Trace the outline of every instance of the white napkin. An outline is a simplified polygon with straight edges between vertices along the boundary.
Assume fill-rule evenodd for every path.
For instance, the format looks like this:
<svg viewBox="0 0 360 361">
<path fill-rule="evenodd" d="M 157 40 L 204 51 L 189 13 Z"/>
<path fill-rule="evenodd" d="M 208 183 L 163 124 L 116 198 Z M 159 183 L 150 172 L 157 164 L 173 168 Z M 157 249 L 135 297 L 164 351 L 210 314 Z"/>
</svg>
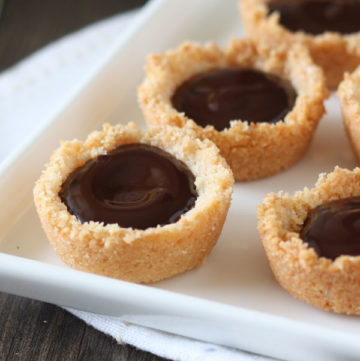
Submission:
<svg viewBox="0 0 360 361">
<path fill-rule="evenodd" d="M 4 160 L 16 146 L 26 141 L 47 120 L 52 110 L 57 107 L 68 93 L 88 74 L 90 69 L 95 66 L 102 54 L 111 47 L 135 16 L 136 11 L 121 14 L 87 27 L 82 30 L 56 41 L 30 56 L 18 64 L 0 74 L 0 161 Z M 169 359 L 184 361 L 212 361 L 269 360 L 269 359 L 242 351 L 198 341 L 125 322 L 121 318 L 98 315 L 76 310 L 67 309 L 93 327 L 113 337 L 120 342 L 130 344 L 138 348 Z"/>
<path fill-rule="evenodd" d="M 126 322 L 120 317 L 110 317 L 72 309 L 67 309 L 71 313 L 80 318 L 97 329 L 115 338 L 118 342 L 132 345 L 142 350 L 147 351 L 162 357 L 177 361 L 269 361 L 273 359 L 231 348 L 225 347 L 191 339 L 177 335 L 164 332 Z"/>
</svg>

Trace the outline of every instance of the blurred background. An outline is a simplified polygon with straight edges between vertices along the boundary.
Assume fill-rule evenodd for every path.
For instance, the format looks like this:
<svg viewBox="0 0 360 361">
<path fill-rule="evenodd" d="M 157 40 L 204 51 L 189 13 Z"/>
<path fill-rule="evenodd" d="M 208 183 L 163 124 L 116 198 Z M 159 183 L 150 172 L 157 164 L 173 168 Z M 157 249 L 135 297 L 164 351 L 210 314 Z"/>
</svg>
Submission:
<svg viewBox="0 0 360 361">
<path fill-rule="evenodd" d="M 63 36 L 92 23 L 128 10 L 134 9 L 145 4 L 147 0 L 0 0 L 0 71 L 4 70 L 45 45 Z"/>
</svg>

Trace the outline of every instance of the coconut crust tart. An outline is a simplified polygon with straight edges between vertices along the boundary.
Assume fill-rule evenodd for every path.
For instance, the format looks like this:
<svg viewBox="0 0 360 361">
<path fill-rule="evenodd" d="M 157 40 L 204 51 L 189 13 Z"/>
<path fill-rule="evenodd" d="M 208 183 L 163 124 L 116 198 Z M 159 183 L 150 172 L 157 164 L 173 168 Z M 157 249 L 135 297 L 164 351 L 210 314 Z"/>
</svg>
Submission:
<svg viewBox="0 0 360 361">
<path fill-rule="evenodd" d="M 224 50 L 214 44 L 203 45 L 187 42 L 175 49 L 159 54 L 152 54 L 147 58 L 146 77 L 138 91 L 139 101 L 147 122 L 149 126 L 170 125 L 193 130 L 200 139 L 209 139 L 215 143 L 230 166 L 237 181 L 247 181 L 269 176 L 288 168 L 301 158 L 307 149 L 320 119 L 324 113 L 324 101 L 328 95 L 322 70 L 313 63 L 308 51 L 304 46 L 297 44 L 289 51 L 283 52 L 260 45 L 246 39 L 234 39 Z"/>
<path fill-rule="evenodd" d="M 329 175 L 321 175 L 314 188 L 310 189 L 305 188 L 302 192 L 297 192 L 293 197 L 283 193 L 276 194 L 272 193 L 266 196 L 262 204 L 258 208 L 258 228 L 270 266 L 277 280 L 284 289 L 297 298 L 322 309 L 342 313 L 360 315 L 360 229 L 358 225 L 360 217 L 360 169 L 349 170 L 337 168 Z"/>
<path fill-rule="evenodd" d="M 286 48 L 297 42 L 301 42 L 308 46 L 314 61 L 323 68 L 326 76 L 327 84 L 330 88 L 336 88 L 343 77 L 344 72 L 352 72 L 360 62 L 360 25 L 358 20 L 360 15 L 360 2 L 355 0 L 257 0 L 240 0 L 239 6 L 245 28 L 249 36 L 259 41 L 264 41 L 268 46 Z"/>
<path fill-rule="evenodd" d="M 123 280 L 142 283 L 153 282 L 169 277 L 201 265 L 214 246 L 221 232 L 231 200 L 233 177 L 230 169 L 219 153 L 217 148 L 209 141 L 201 141 L 195 138 L 191 131 L 186 131 L 172 127 L 155 128 L 148 131 L 139 130 L 131 123 L 126 126 L 119 125 L 112 127 L 106 124 L 101 131 L 92 132 L 84 142 L 76 140 L 65 142 L 54 153 L 34 188 L 35 205 L 44 230 L 50 242 L 62 260 L 73 268 Z"/>
<path fill-rule="evenodd" d="M 352 145 L 353 150 L 358 160 L 360 160 L 360 66 L 351 74 L 345 74 L 345 78 L 340 84 L 338 89 L 337 94 L 340 99 L 343 117 L 344 124 L 346 131 L 348 137 Z"/>
</svg>

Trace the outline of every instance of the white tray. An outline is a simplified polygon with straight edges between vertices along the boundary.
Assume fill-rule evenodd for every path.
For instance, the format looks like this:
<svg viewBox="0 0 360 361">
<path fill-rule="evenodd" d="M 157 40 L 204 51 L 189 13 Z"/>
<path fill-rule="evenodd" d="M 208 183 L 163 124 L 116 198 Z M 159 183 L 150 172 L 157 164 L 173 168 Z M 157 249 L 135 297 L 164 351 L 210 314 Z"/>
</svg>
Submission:
<svg viewBox="0 0 360 361">
<path fill-rule="evenodd" d="M 39 133 L 0 166 L 0 290 L 57 304 L 110 315 L 124 315 L 130 321 L 171 332 L 289 360 L 356 360 L 360 359 L 359 319 L 321 311 L 291 297 L 275 281 L 268 266 L 256 228 L 256 207 L 268 192 L 282 190 L 292 192 L 314 184 L 319 173 L 331 171 L 335 165 L 352 168 L 356 165 L 343 129 L 338 102 L 334 97 L 327 102 L 328 115 L 323 118 L 312 145 L 306 156 L 291 169 L 268 179 L 235 185 L 232 205 L 222 234 L 217 245 L 203 267 L 152 286 L 137 285 L 73 270 L 63 265 L 47 242 L 32 204 L 32 187 L 53 150 L 58 146 L 60 139 L 83 138 L 106 121 L 113 123 L 134 121 L 145 126 L 136 99 L 136 90 L 144 75 L 142 68 L 147 54 L 175 47 L 185 40 L 207 41 L 212 40 L 225 45 L 231 36 L 241 36 L 241 27 L 235 0 L 222 1 L 218 0 L 155 0 L 148 4 L 124 40 L 108 53 L 98 67 L 78 89 L 61 110 L 43 126 Z"/>
</svg>

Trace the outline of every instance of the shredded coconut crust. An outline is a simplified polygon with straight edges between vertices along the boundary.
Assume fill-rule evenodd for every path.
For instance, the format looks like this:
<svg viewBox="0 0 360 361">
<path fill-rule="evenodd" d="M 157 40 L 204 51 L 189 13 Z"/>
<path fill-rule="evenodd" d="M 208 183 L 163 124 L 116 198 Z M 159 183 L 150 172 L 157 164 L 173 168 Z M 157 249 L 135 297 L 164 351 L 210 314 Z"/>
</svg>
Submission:
<svg viewBox="0 0 360 361">
<path fill-rule="evenodd" d="M 345 74 L 345 78 L 340 84 L 338 89 L 337 94 L 340 99 L 345 129 L 352 146 L 352 148 L 358 160 L 360 160 L 360 66 L 351 74 Z"/>
<path fill-rule="evenodd" d="M 307 46 L 316 64 L 322 67 L 325 73 L 327 84 L 329 88 L 336 88 L 342 79 L 345 72 L 353 72 L 360 62 L 360 32 L 352 34 L 345 35 L 335 32 L 327 32 L 315 36 L 301 31 L 293 32 L 287 29 L 279 23 L 279 15 L 276 11 L 268 17 L 268 4 L 274 0 L 239 0 L 239 7 L 245 29 L 250 37 L 257 41 L 265 42 L 268 46 L 284 49 L 288 48 L 296 42 L 300 42 Z"/>
<path fill-rule="evenodd" d="M 61 146 L 54 153 L 34 188 L 34 201 L 44 230 L 50 242 L 62 260 L 70 266 L 77 269 L 124 280 L 141 283 L 154 282 L 191 269 L 202 264 L 214 246 L 221 232 L 230 204 L 234 180 L 231 171 L 215 146 L 209 141 L 199 141 L 190 130 L 182 130 L 172 127 L 155 128 L 148 131 L 139 130 L 131 122 L 128 126 L 119 125 L 112 127 L 106 123 L 101 131 L 96 131 L 90 134 L 84 142 L 77 140 L 62 142 Z M 76 217 L 70 214 L 58 195 L 63 183 L 72 172 L 87 161 L 111 150 L 124 143 L 143 143 L 161 148 L 185 163 L 195 176 L 195 183 L 198 194 L 195 206 L 174 223 L 141 230 L 121 227 L 117 224 L 104 224 L 97 222 L 80 223 Z"/>
<path fill-rule="evenodd" d="M 247 39 L 233 39 L 225 50 L 212 43 L 203 45 L 187 42 L 176 49 L 159 54 L 152 54 L 147 58 L 146 77 L 138 91 L 139 102 L 149 126 L 170 125 L 193 130 L 200 139 L 210 139 L 219 147 L 220 151 L 230 166 L 237 181 L 246 181 L 269 176 L 288 168 L 301 158 L 307 149 L 320 119 L 325 111 L 323 101 L 329 96 L 322 70 L 314 64 L 306 48 L 300 44 L 296 44 L 290 51 L 282 51 L 255 43 Z M 286 115 L 285 119 L 274 124 L 260 123 L 249 123 L 245 120 L 232 120 L 229 128 L 219 132 L 212 126 L 201 127 L 183 113 L 178 112 L 171 104 L 171 98 L 178 86 L 197 73 L 225 67 L 238 67 L 251 68 L 275 74 L 290 81 L 298 94 L 293 110 Z"/>
<path fill-rule="evenodd" d="M 360 168 L 356 168 L 352 171 L 336 167 L 330 174 L 320 176 L 314 188 L 310 189 L 305 188 L 302 192 L 298 192 L 293 195 L 272 193 L 266 196 L 262 204 L 258 208 L 258 228 L 270 266 L 277 280 L 284 289 L 294 296 L 314 306 L 339 313 L 360 315 L 360 256 L 352 256 L 342 255 L 333 261 L 323 257 L 318 257 L 314 249 L 308 247 L 300 237 L 299 233 L 309 211 L 324 203 L 337 199 L 360 195 Z"/>
</svg>

